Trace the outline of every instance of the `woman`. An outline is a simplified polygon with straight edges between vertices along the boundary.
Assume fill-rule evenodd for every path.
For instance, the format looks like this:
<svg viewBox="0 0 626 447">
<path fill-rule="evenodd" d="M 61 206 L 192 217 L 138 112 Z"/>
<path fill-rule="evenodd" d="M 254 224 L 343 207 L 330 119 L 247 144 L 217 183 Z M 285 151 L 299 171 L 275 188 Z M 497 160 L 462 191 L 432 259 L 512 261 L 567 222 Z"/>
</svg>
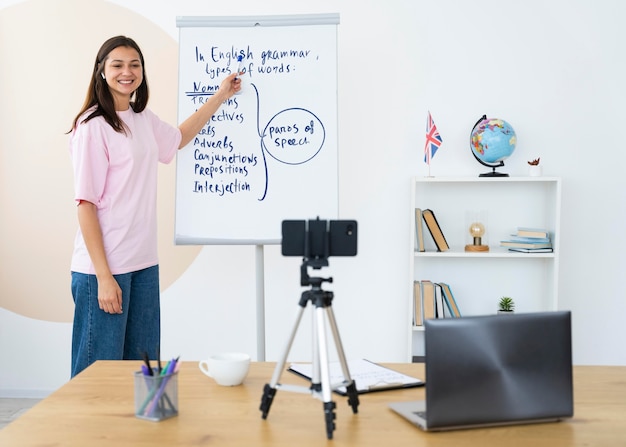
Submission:
<svg viewBox="0 0 626 447">
<path fill-rule="evenodd" d="M 156 359 L 160 343 L 160 324 L 159 281 L 157 251 L 156 195 L 158 162 L 171 163 L 177 150 L 188 144 L 224 102 L 241 88 L 235 72 L 223 80 L 217 92 L 177 128 L 163 122 L 146 107 L 149 97 L 144 60 L 141 50 L 133 40 L 123 35 L 106 40 L 97 54 L 85 103 L 75 119 L 71 131 L 70 146 L 75 178 L 75 199 L 77 203 L 79 225 L 72 260 L 72 291 L 75 307 L 72 342 L 72 377 L 98 359 L 141 359 L 144 352 Z"/>
</svg>

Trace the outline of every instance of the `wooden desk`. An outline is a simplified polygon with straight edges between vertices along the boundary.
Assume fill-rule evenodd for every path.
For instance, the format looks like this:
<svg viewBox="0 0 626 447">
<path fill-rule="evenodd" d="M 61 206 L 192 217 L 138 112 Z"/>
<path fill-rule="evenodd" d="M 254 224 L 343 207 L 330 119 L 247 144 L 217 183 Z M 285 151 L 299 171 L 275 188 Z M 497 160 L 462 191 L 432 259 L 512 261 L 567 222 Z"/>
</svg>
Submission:
<svg viewBox="0 0 626 447">
<path fill-rule="evenodd" d="M 299 446 L 387 446 L 391 447 L 446 446 L 534 446 L 626 446 L 626 367 L 593 367 L 583 366 L 574 368 L 575 400 L 575 418 L 563 422 L 439 433 L 424 433 L 388 409 L 387 402 L 424 398 L 424 388 L 389 391 L 361 395 L 358 415 L 353 415 L 345 397 L 333 395 L 337 406 L 336 428 L 333 441 L 326 439 L 322 402 L 308 395 L 278 390 L 267 419 L 263 421 L 259 408 L 263 385 L 271 379 L 274 367 L 273 363 L 253 363 L 244 384 L 237 387 L 220 387 L 199 371 L 196 362 L 184 362 L 179 373 L 179 416 L 160 422 L 152 422 L 138 419 L 134 416 L 133 387 L 133 372 L 139 369 L 140 363 L 132 361 L 102 361 L 96 363 L 0 431 L 0 447 L 39 446 L 88 447 L 99 446 L 131 447 L 178 446 Z M 390 364 L 393 369 L 418 377 L 423 377 L 423 364 Z M 304 380 L 286 371 L 282 376 L 282 383 L 305 384 Z"/>
</svg>

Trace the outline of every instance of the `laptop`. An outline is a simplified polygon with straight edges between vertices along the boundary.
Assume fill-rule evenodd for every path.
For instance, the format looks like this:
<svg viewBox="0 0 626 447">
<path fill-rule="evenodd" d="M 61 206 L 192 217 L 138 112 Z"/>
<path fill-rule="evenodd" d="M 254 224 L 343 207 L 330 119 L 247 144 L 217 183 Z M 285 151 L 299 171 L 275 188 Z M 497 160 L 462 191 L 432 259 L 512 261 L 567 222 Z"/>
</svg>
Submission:
<svg viewBox="0 0 626 447">
<path fill-rule="evenodd" d="M 432 431 L 540 422 L 557 421 L 573 416 L 571 333 L 571 316 L 569 311 L 529 313 L 425 320 L 425 340 L 426 400 L 389 403 L 391 409 L 424 430 Z"/>
</svg>

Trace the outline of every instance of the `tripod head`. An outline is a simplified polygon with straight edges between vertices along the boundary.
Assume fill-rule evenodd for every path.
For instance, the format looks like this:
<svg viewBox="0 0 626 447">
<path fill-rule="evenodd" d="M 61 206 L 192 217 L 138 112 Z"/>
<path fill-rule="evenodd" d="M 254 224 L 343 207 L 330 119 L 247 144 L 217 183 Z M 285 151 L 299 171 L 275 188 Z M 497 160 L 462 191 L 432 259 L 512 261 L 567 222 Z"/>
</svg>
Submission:
<svg viewBox="0 0 626 447">
<path fill-rule="evenodd" d="M 333 277 L 324 278 L 318 277 L 310 277 L 308 273 L 308 267 L 310 266 L 315 269 L 319 269 L 322 267 L 316 267 L 310 264 L 310 260 L 304 258 L 301 267 L 301 278 L 300 282 L 301 286 L 311 286 L 315 289 L 316 288 L 321 288 L 322 282 L 326 282 L 333 283 Z M 326 259 L 326 266 L 328 265 L 328 261 Z"/>
</svg>

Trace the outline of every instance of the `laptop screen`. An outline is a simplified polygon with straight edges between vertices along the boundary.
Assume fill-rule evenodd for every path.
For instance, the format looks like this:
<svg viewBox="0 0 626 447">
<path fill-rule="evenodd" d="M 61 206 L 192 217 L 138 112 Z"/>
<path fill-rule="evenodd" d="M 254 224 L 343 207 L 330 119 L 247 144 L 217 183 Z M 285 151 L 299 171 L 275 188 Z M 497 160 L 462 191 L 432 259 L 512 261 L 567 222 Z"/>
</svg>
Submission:
<svg viewBox="0 0 626 447">
<path fill-rule="evenodd" d="M 425 320 L 426 385 L 426 404 L 429 428 L 481 424 L 568 417 L 573 413 L 571 332 L 570 312 L 553 312 L 529 313 Z"/>
</svg>

